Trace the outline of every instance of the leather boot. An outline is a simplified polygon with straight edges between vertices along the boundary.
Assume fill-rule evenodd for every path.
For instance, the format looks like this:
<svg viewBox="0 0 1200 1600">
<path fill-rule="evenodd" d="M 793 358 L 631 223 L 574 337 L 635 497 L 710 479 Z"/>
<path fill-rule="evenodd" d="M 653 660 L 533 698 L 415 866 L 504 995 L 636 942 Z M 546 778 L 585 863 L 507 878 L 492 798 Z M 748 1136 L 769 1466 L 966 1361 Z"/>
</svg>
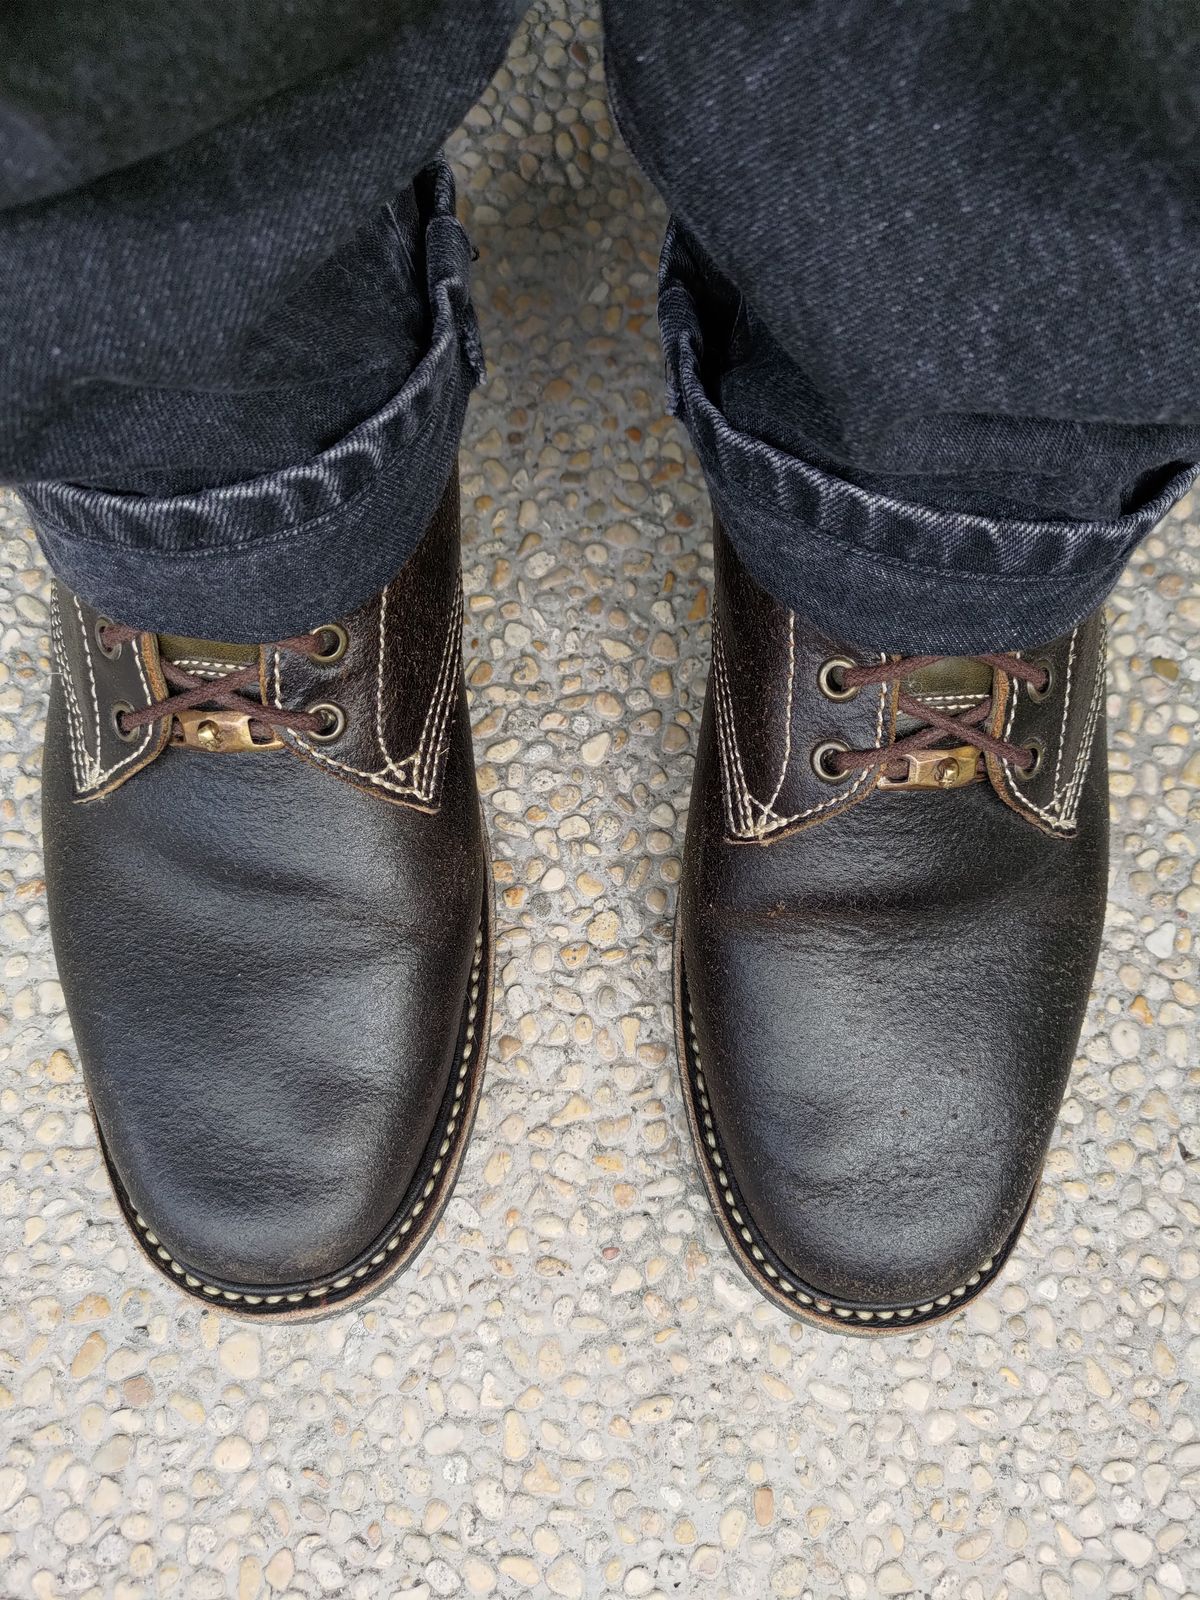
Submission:
<svg viewBox="0 0 1200 1600">
<path fill-rule="evenodd" d="M 457 481 L 452 481 L 423 543 L 391 585 L 356 613 L 283 642 L 241 647 L 141 633 L 101 617 L 60 586 L 54 592 L 52 625 L 55 666 L 45 748 L 45 857 L 54 947 L 100 1141 L 120 1205 L 144 1254 L 187 1292 L 253 1316 L 322 1312 L 375 1289 L 414 1258 L 434 1227 L 460 1168 L 478 1097 L 486 1045 L 492 958 L 489 877 L 462 675 Z"/>
<path fill-rule="evenodd" d="M 804 1319 L 864 1334 L 913 1328 L 953 1312 L 995 1279 L 1021 1231 L 1034 1197 L 1083 1022 L 1105 915 L 1107 854 L 1104 622 L 1099 611 L 1061 640 L 1025 653 L 968 658 L 904 658 L 847 648 L 775 602 L 750 579 L 718 527 L 711 677 L 700 735 L 678 915 L 677 1004 L 683 1089 L 702 1171 L 722 1231 L 747 1275 L 776 1304 Z"/>
</svg>

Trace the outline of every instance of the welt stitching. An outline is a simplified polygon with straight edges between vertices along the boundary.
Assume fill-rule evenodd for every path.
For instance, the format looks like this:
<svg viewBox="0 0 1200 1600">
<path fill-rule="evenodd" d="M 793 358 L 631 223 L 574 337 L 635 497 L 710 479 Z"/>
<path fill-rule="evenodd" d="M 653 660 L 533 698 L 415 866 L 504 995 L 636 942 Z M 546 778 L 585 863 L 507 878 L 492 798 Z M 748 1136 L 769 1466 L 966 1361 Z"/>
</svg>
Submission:
<svg viewBox="0 0 1200 1600">
<path fill-rule="evenodd" d="M 805 1306 L 844 1321 L 878 1322 L 905 1321 L 915 1316 L 926 1316 L 952 1305 L 955 1299 L 965 1299 L 995 1265 L 995 1256 L 990 1256 L 961 1285 L 934 1299 L 907 1307 L 863 1309 L 847 1307 L 798 1286 L 770 1262 L 760 1242 L 761 1237 L 751 1219 L 744 1214 L 733 1193 L 720 1151 L 704 1078 L 690 995 L 686 1003 L 686 1019 L 692 1058 L 693 1109 L 699 1109 L 706 1160 L 718 1183 L 721 1198 L 741 1239 L 748 1247 L 753 1261 L 782 1292 Z"/>
<path fill-rule="evenodd" d="M 477 934 L 468 994 L 467 1022 L 450 1113 L 430 1174 L 417 1199 L 387 1242 L 360 1267 L 312 1288 L 285 1293 L 250 1293 L 225 1289 L 209 1283 L 192 1273 L 172 1256 L 141 1214 L 133 1210 L 135 1224 L 158 1258 L 190 1289 L 229 1303 L 242 1302 L 248 1305 L 293 1305 L 341 1291 L 377 1272 L 411 1230 L 426 1207 L 446 1164 L 461 1117 L 465 1082 L 474 1055 L 483 953 L 483 928 Z"/>
</svg>

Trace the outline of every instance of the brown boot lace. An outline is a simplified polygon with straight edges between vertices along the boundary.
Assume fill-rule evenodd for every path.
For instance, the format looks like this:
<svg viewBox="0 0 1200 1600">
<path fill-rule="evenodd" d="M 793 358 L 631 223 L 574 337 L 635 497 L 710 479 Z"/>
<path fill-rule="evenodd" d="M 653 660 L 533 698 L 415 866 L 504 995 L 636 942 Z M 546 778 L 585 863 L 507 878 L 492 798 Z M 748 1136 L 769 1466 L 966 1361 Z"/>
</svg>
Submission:
<svg viewBox="0 0 1200 1600">
<path fill-rule="evenodd" d="M 989 694 L 977 704 L 959 715 L 949 715 L 900 688 L 896 709 L 924 725 L 894 742 L 891 746 L 872 750 L 846 750 L 827 744 L 821 747 L 819 772 L 831 781 L 878 767 L 886 778 L 902 780 L 907 772 L 907 755 L 930 749 L 947 738 L 1012 764 L 1028 777 L 1035 771 L 1041 754 L 1036 748 L 1019 746 L 990 733 L 982 726 L 992 713 L 993 695 Z M 952 657 L 929 655 L 902 658 L 877 665 L 852 665 L 839 668 L 834 686 L 836 698 L 850 698 L 860 690 L 871 685 L 901 683 L 915 673 Z M 1030 663 L 1013 654 L 984 654 L 969 658 L 1026 684 L 1036 696 L 1043 696 L 1049 687 L 1050 673 L 1045 666 Z"/>
<path fill-rule="evenodd" d="M 121 708 L 113 718 L 118 731 L 127 738 L 141 729 L 191 709 L 230 710 L 247 716 L 254 738 L 269 740 L 278 729 L 318 735 L 328 734 L 328 710 L 292 710 L 262 703 L 260 696 L 259 667 L 255 662 L 214 679 L 196 676 L 163 657 L 160 664 L 164 678 L 175 692 L 142 709 Z M 141 630 L 104 620 L 97 630 L 102 649 L 110 653 L 141 638 Z M 323 657 L 322 629 L 316 632 L 280 641 L 272 648 L 298 652 L 319 659 Z"/>
</svg>

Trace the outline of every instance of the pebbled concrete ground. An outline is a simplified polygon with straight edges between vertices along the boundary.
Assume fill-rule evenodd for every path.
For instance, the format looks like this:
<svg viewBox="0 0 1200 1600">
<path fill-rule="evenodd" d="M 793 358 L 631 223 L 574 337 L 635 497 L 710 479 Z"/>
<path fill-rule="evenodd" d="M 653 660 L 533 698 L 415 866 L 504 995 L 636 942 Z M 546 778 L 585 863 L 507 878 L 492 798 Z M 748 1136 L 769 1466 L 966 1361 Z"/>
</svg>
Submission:
<svg viewBox="0 0 1200 1600">
<path fill-rule="evenodd" d="M 706 672 L 710 545 L 701 482 L 676 426 L 663 419 L 654 323 L 654 267 L 664 211 L 615 139 L 603 98 L 598 24 L 579 0 L 545 0 L 533 9 L 496 81 L 451 144 L 480 261 L 477 294 L 494 376 L 473 406 L 463 460 L 468 672 L 501 901 L 498 1012 L 480 1125 L 455 1199 L 417 1270 L 364 1309 L 318 1325 L 261 1330 L 224 1320 L 171 1293 L 127 1240 L 94 1145 L 47 938 L 37 823 L 39 750 L 48 665 L 45 573 L 15 503 L 0 500 L 0 1018 L 0 1218 L 0 1594 L 6 1597 L 561 1596 L 927 1596 L 945 1600 L 1127 1595 L 1169 1600 L 1200 1592 L 1200 1419 L 1193 1387 L 1200 1365 L 1196 928 L 1200 923 L 1200 521 L 1186 505 L 1146 544 L 1114 598 L 1111 691 L 1114 841 L 1109 940 L 1036 1216 L 997 1290 L 938 1330 L 871 1345 L 798 1328 L 757 1298 L 727 1258 L 695 1177 L 674 1075 L 669 1005 L 670 930 L 693 742 Z"/>
</svg>

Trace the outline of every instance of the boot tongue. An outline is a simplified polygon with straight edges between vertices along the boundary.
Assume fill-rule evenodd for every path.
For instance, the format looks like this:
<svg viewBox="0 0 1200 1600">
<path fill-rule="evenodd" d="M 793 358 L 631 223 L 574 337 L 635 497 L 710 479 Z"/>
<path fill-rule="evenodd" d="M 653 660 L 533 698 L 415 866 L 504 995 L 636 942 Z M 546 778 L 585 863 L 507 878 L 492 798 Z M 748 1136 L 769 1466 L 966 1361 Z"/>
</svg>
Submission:
<svg viewBox="0 0 1200 1600">
<path fill-rule="evenodd" d="M 237 644 L 171 635 L 158 635 L 160 656 L 199 678 L 217 678 L 241 667 L 256 664 L 258 660 L 258 646 Z"/>
<path fill-rule="evenodd" d="M 985 663 L 971 658 L 945 657 L 929 666 L 918 669 L 901 681 L 903 692 L 941 712 L 954 716 L 972 708 L 992 692 L 993 669 Z M 923 724 L 901 711 L 897 720 L 897 735 L 903 736 L 914 731 Z"/>
</svg>

